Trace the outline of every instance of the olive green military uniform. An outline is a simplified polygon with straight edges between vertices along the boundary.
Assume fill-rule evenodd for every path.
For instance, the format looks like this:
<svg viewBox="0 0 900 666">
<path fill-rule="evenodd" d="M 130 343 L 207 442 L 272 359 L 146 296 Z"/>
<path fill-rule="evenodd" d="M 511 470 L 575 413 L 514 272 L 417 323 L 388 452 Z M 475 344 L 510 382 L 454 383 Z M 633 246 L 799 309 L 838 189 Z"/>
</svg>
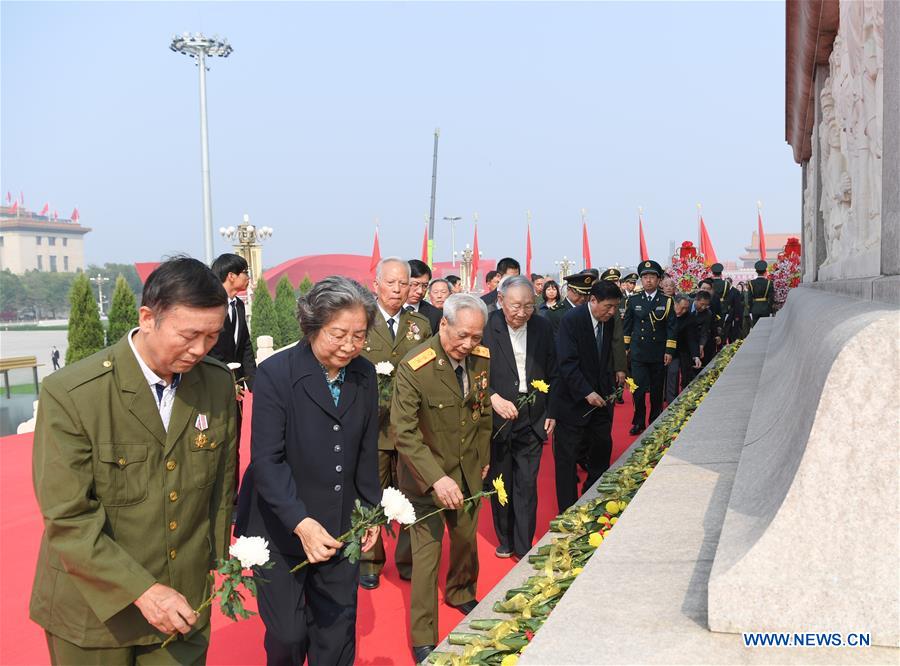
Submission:
<svg viewBox="0 0 900 666">
<path fill-rule="evenodd" d="M 418 312 L 401 310 L 397 315 L 398 320 L 394 325 L 395 335 L 393 339 L 382 312 L 378 308 L 373 326 L 369 333 L 362 355 L 372 363 L 389 362 L 396 368 L 409 351 L 431 337 L 432 333 L 428 319 Z M 379 408 L 380 423 L 378 449 L 379 475 L 382 488 L 397 486 L 395 436 L 390 423 L 390 406 Z M 408 530 L 401 530 L 398 536 L 395 554 L 395 562 L 402 577 L 410 579 L 413 564 Z M 360 574 L 381 574 L 386 558 L 381 536 L 372 549 L 361 556 Z"/>
<path fill-rule="evenodd" d="M 772 316 L 774 309 L 774 288 L 771 280 L 764 277 L 756 277 L 748 283 L 748 294 L 750 309 L 751 329 L 759 318 Z"/>
<path fill-rule="evenodd" d="M 397 370 L 391 412 L 391 422 L 396 434 L 396 446 L 399 456 L 398 473 L 400 489 L 414 505 L 417 516 L 422 516 L 442 506 L 433 495 L 432 485 L 445 475 L 453 478 L 466 498 L 480 492 L 482 487 L 481 469 L 489 465 L 492 416 L 489 394 L 490 353 L 486 347 L 477 346 L 466 360 L 468 391 L 463 398 L 453 367 L 440 342 L 440 335 L 411 351 Z M 478 568 L 476 535 L 479 509 L 478 503 L 470 508 L 440 513 L 410 529 L 413 554 L 411 605 L 411 633 L 414 646 L 435 645 L 438 641 L 438 576 L 445 523 L 450 534 L 450 561 L 446 587 L 446 602 L 458 606 L 475 598 Z"/>
<path fill-rule="evenodd" d="M 208 357 L 182 376 L 175 394 L 168 432 L 163 425 L 155 397 L 125 336 L 118 343 L 47 377 L 43 383 L 34 439 L 33 480 L 45 525 L 30 606 L 30 617 L 46 630 L 53 663 L 131 664 L 204 663 L 209 632 L 209 609 L 201 613 L 193 633 L 161 651 L 160 644 L 167 637 L 150 626 L 133 602 L 156 582 L 173 588 L 183 594 L 194 608 L 207 596 L 207 575 L 217 558 L 227 554 L 231 522 L 236 441 L 234 387 L 229 369 Z"/>
</svg>

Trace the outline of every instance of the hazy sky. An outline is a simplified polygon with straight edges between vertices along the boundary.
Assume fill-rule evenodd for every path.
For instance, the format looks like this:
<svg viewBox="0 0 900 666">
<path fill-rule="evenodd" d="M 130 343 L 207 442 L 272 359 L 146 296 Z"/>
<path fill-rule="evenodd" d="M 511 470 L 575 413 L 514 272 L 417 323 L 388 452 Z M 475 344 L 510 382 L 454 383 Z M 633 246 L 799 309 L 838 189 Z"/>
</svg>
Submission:
<svg viewBox="0 0 900 666">
<path fill-rule="evenodd" d="M 370 254 L 375 217 L 380 218 L 381 253 L 418 256 L 430 196 L 433 130 L 440 127 L 437 203 L 436 260 L 450 260 L 450 230 L 442 216 L 458 215 L 457 248 L 472 240 L 472 213 L 479 213 L 479 243 L 485 256 L 525 256 L 525 210 L 533 211 L 534 269 L 552 271 L 554 259 L 581 256 L 580 208 L 586 207 L 594 265 L 633 264 L 638 254 L 637 208 L 642 205 L 650 253 L 664 262 L 672 240 L 696 239 L 698 201 L 720 259 L 737 257 L 756 227 L 756 202 L 761 199 L 767 232 L 800 230 L 800 172 L 784 139 L 784 6 L 782 2 L 705 3 L 149 3 L 1 2 L 2 194 L 24 192 L 27 207 L 38 211 L 46 201 L 66 217 L 77 204 L 87 227 L 86 252 L 89 263 L 151 261 L 177 251 L 203 256 L 197 69 L 192 61 L 167 49 L 174 31 L 226 35 L 235 49 L 231 57 L 211 63 L 208 86 L 214 228 L 238 224 L 243 213 L 276 231 L 263 252 L 266 267 L 299 255 L 335 252 Z M 215 233 L 217 253 L 231 247 Z"/>
</svg>

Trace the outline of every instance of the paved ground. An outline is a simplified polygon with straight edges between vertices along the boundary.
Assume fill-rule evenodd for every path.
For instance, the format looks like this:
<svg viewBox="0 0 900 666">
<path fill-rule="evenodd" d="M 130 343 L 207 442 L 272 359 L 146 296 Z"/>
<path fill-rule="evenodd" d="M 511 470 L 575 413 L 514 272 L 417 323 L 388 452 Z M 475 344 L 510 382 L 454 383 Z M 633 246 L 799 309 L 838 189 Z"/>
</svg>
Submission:
<svg viewBox="0 0 900 666">
<path fill-rule="evenodd" d="M 31 331 L 0 330 L 0 357 L 25 356 L 35 355 L 40 363 L 44 363 L 38 368 L 40 380 L 52 371 L 52 366 L 50 358 L 51 346 L 55 345 L 60 351 L 63 364 L 67 348 L 67 330 Z M 16 384 L 29 382 L 31 378 L 29 371 L 22 371 L 10 376 L 11 383 Z"/>
</svg>

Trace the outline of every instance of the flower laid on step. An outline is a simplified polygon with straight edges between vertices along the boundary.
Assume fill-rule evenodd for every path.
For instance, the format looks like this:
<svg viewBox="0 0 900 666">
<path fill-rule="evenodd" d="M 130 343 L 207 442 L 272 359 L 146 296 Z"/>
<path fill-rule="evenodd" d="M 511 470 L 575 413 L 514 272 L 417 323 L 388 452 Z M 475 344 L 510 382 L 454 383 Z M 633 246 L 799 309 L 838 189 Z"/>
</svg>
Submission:
<svg viewBox="0 0 900 666">
<path fill-rule="evenodd" d="M 384 526 L 389 533 L 393 535 L 392 528 L 390 522 L 394 521 L 406 526 L 413 524 L 416 520 L 414 508 L 405 495 L 395 488 L 389 487 L 384 489 L 382 498 L 379 504 L 373 507 L 364 507 L 358 498 L 351 515 L 351 528 L 336 539 L 343 543 L 342 556 L 347 558 L 351 563 L 356 563 L 360 558 L 362 551 L 362 541 L 365 534 L 370 528 Z M 291 569 L 291 573 L 295 573 L 309 564 L 309 559 Z"/>
<path fill-rule="evenodd" d="M 505 599 L 494 603 L 493 612 L 504 615 L 506 619 L 479 619 L 468 622 L 469 631 L 453 631 L 449 639 L 450 644 L 463 646 L 461 654 L 432 652 L 430 662 L 439 666 L 463 666 L 468 664 L 509 665 L 523 651 L 588 561 L 607 538 L 625 509 L 696 409 L 697 404 L 710 389 L 740 346 L 740 341 L 723 348 L 703 373 L 698 376 L 667 409 L 644 436 L 626 461 L 603 474 L 595 487 L 597 494 L 594 498 L 574 505 L 550 522 L 550 531 L 557 534 L 527 557 L 539 574 L 527 579 L 524 585 L 507 590 Z"/>
<path fill-rule="evenodd" d="M 526 405 L 534 405 L 538 393 L 547 394 L 550 388 L 549 384 L 543 380 L 536 379 L 531 382 L 532 391 L 518 398 L 516 404 L 516 409 L 520 410 Z M 502 430 L 513 420 L 508 418 L 495 433 L 492 439 L 497 437 Z"/>
<path fill-rule="evenodd" d="M 508 503 L 508 496 L 501 473 L 491 482 L 494 489 L 489 491 L 482 491 L 463 500 L 463 508 L 478 506 L 477 502 L 483 498 L 496 495 L 501 506 L 506 506 Z M 430 517 L 451 509 L 443 507 L 422 516 L 411 524 L 416 524 L 425 520 Z"/>
<path fill-rule="evenodd" d="M 229 559 L 218 559 L 216 571 L 222 578 L 219 588 L 215 588 L 215 577 L 211 572 L 209 576 L 210 595 L 194 610 L 197 615 L 211 605 L 218 595 L 220 608 L 224 615 L 236 621 L 239 617 L 244 619 L 256 614 L 244 608 L 240 587 L 245 588 L 252 596 L 256 596 L 256 582 L 267 582 L 263 578 L 243 575 L 244 570 L 254 568 L 258 570 L 271 568 L 274 563 L 270 562 L 268 543 L 262 536 L 241 536 L 229 547 Z M 170 635 L 162 644 L 164 648 L 180 635 L 176 632 Z"/>
</svg>

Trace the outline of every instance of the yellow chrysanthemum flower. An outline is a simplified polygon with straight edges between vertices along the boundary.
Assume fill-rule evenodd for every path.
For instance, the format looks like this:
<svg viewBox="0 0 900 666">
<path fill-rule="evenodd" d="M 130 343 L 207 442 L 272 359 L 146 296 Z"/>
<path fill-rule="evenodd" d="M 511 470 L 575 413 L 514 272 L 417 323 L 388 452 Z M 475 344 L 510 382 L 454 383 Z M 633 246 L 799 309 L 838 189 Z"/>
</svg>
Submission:
<svg viewBox="0 0 900 666">
<path fill-rule="evenodd" d="M 618 502 L 619 512 L 625 511 L 624 510 L 627 506 L 627 502 L 621 500 Z"/>
<path fill-rule="evenodd" d="M 606 512 L 610 514 L 610 515 L 614 515 L 618 514 L 620 510 L 619 503 L 613 500 L 611 500 L 606 503 L 605 508 Z"/>
<path fill-rule="evenodd" d="M 549 390 L 549 384 L 542 380 L 534 380 L 530 383 L 532 387 L 542 393 L 546 394 Z"/>
<path fill-rule="evenodd" d="M 601 544 L 603 540 L 603 536 L 598 532 L 594 532 L 589 537 L 589 543 L 591 547 L 597 548 Z"/>
<path fill-rule="evenodd" d="M 574 567 L 571 572 L 573 576 L 576 576 L 581 574 L 583 570 L 583 567 Z"/>
<path fill-rule="evenodd" d="M 617 517 L 613 517 L 612 519 L 611 517 L 610 524 L 612 525 L 616 524 L 616 523 L 618 519 Z"/>
<path fill-rule="evenodd" d="M 604 515 L 599 518 L 599 522 L 606 525 L 611 524 L 611 522 L 609 518 L 608 518 Z"/>
<path fill-rule="evenodd" d="M 492 484 L 497 494 L 498 500 L 501 506 L 506 506 L 508 503 L 508 497 L 501 474 L 492 481 Z"/>
<path fill-rule="evenodd" d="M 519 655 L 515 654 L 509 654 L 504 657 L 501 662 L 501 666 L 514 666 L 518 663 Z"/>
<path fill-rule="evenodd" d="M 633 379 L 634 378 L 629 377 L 627 378 L 626 379 L 626 384 L 629 390 L 632 392 L 636 391 L 638 388 L 638 386 Z"/>
</svg>

